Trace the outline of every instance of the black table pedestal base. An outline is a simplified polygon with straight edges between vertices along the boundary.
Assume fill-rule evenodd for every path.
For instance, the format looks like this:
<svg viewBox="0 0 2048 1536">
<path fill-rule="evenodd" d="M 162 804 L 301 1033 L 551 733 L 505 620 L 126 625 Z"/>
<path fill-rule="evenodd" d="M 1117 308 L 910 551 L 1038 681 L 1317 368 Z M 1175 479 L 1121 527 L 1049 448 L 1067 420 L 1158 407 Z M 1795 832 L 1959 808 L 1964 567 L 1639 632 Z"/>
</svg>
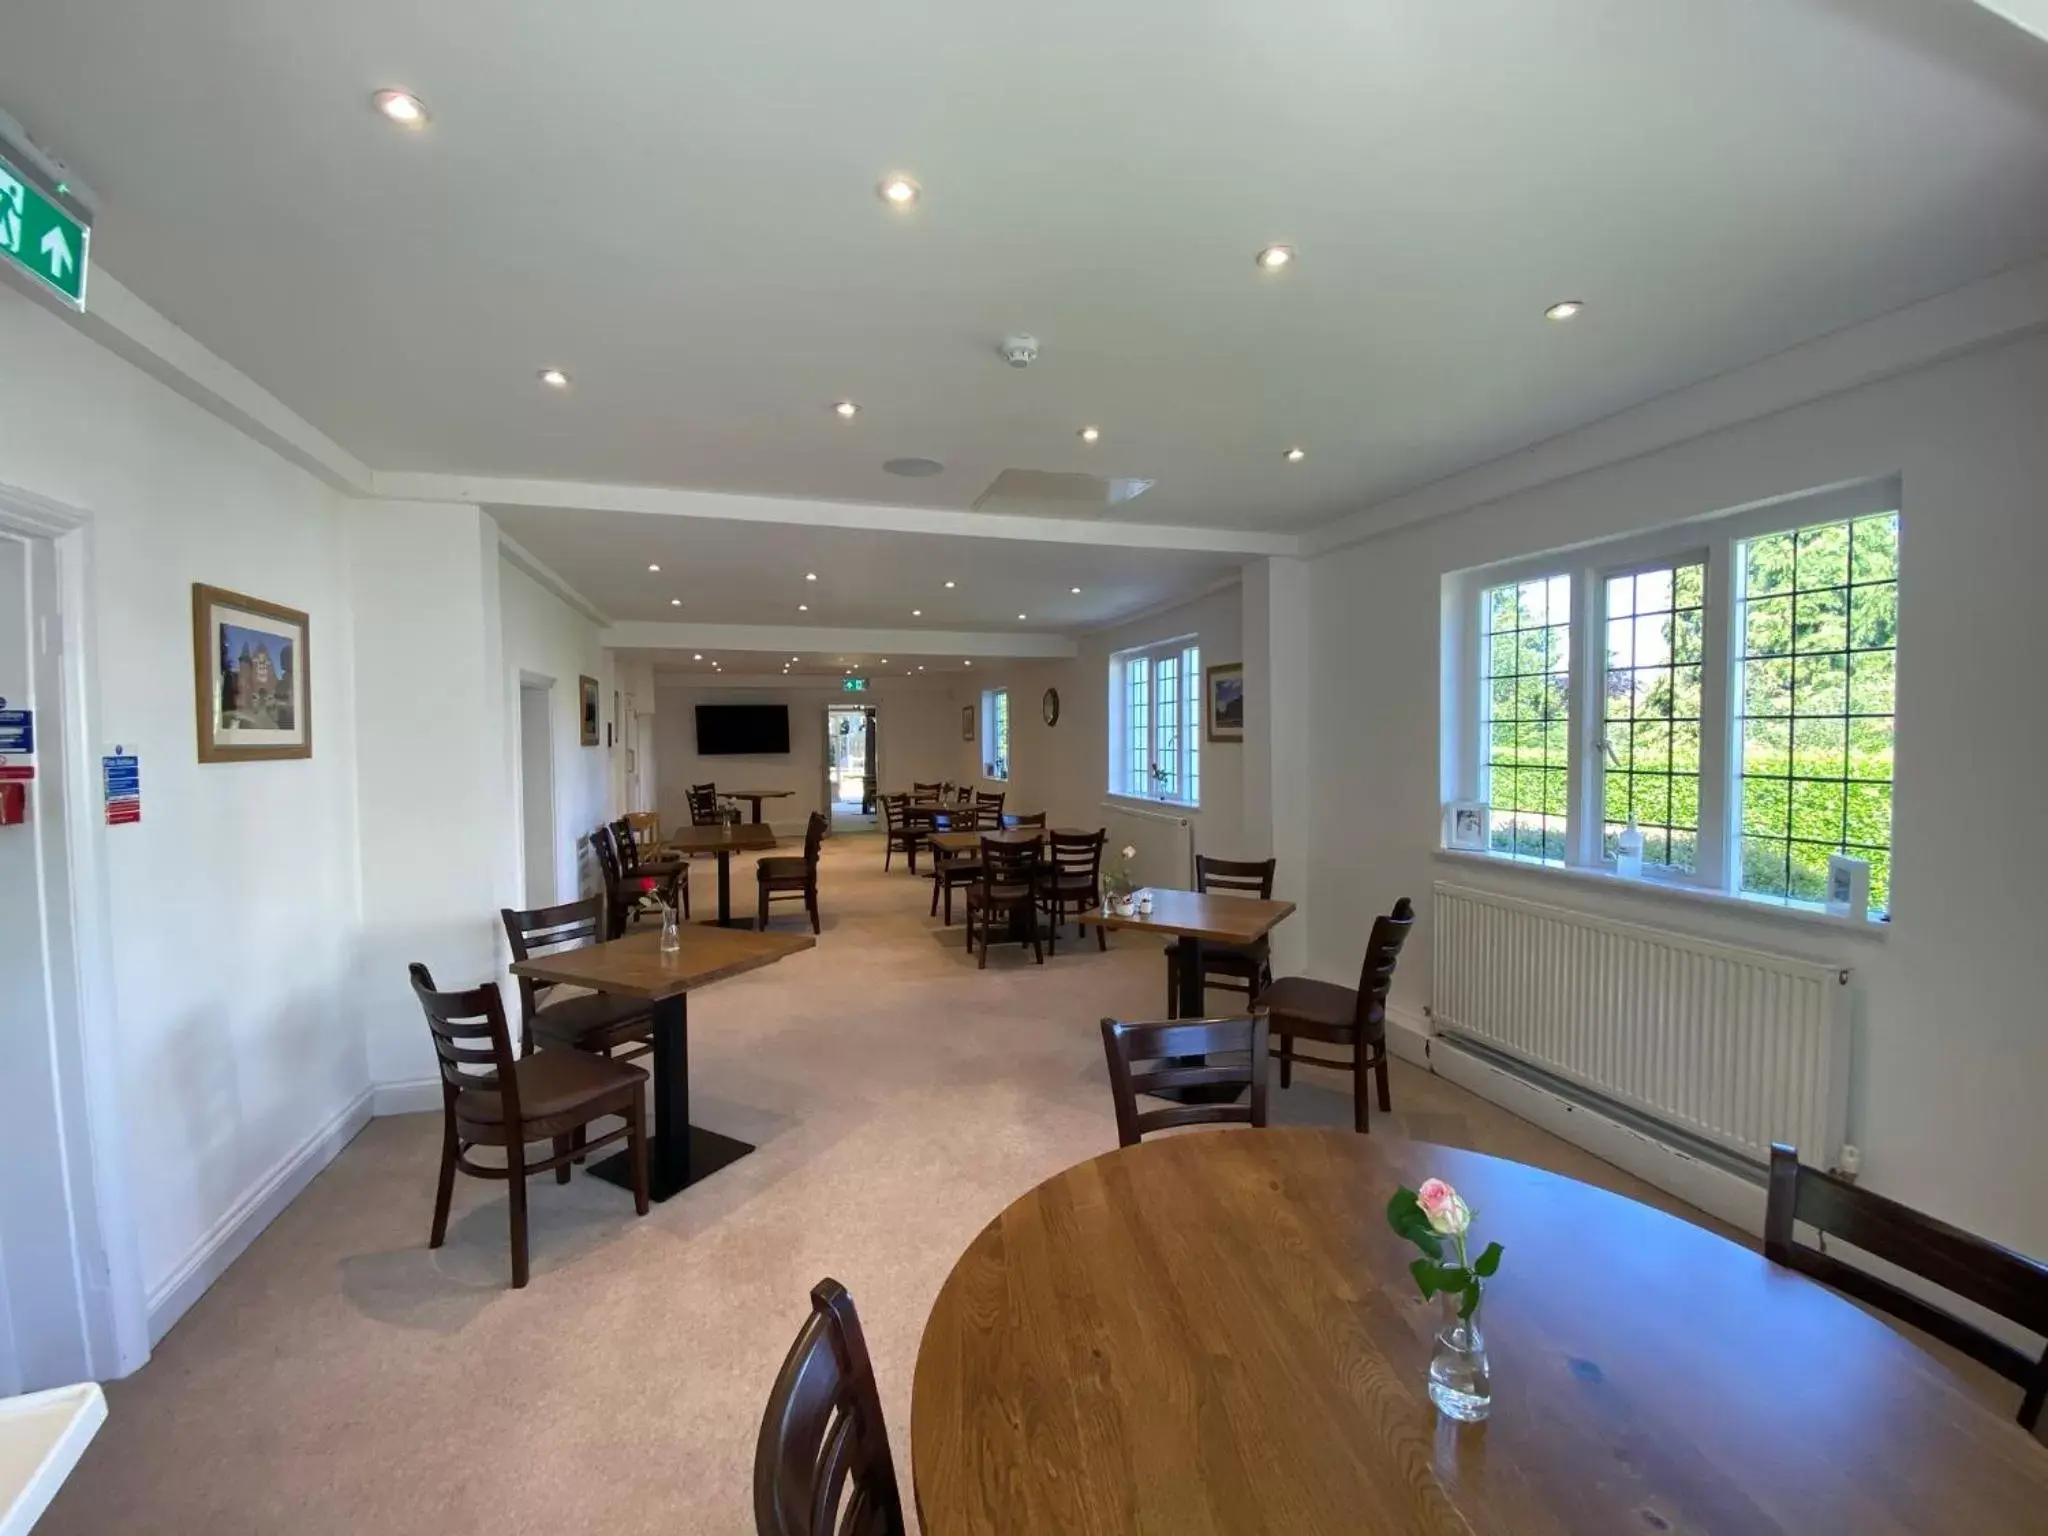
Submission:
<svg viewBox="0 0 2048 1536">
<path fill-rule="evenodd" d="M 1196 1020 L 1206 1016 L 1205 968 L 1201 941 L 1189 935 L 1178 938 L 1173 968 L 1173 981 L 1177 995 L 1179 1017 L 1183 1020 Z M 1202 1084 L 1188 1087 L 1162 1090 L 1150 1096 L 1166 1099 L 1186 1105 L 1211 1105 L 1233 1103 L 1246 1091 L 1243 1087 L 1224 1084 Z M 1202 1067 L 1208 1062 L 1204 1055 L 1170 1058 L 1171 1064 L 1178 1067 Z"/>
<path fill-rule="evenodd" d="M 754 1145 L 696 1125 L 689 1125 L 682 1158 L 673 1157 L 672 1137 L 652 1136 L 648 1145 L 650 1199 L 658 1203 L 723 1169 L 756 1149 Z M 619 1152 L 589 1166 L 587 1172 L 592 1176 L 629 1190 L 633 1187 L 629 1152 Z"/>
</svg>

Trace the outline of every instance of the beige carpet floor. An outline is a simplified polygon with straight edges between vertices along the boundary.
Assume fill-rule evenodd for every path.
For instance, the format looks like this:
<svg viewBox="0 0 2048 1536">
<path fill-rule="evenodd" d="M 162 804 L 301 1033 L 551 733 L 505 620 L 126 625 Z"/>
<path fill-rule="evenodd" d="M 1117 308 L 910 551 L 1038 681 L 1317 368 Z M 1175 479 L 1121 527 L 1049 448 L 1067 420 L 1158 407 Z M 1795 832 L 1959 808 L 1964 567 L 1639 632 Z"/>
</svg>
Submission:
<svg viewBox="0 0 2048 1536">
<path fill-rule="evenodd" d="M 590 1178 L 532 1183 L 533 1277 L 525 1292 L 509 1290 L 504 1185 L 459 1180 L 448 1245 L 427 1250 L 440 1122 L 423 1114 L 374 1121 L 186 1315 L 139 1374 L 109 1387 L 111 1418 L 40 1529 L 50 1536 L 111 1533 L 619 1533 L 732 1536 L 751 1531 L 751 1458 L 762 1400 L 821 1275 L 848 1284 L 866 1321 L 907 1500 L 910 1383 L 923 1320 L 956 1255 L 1004 1204 L 1053 1172 L 1116 1145 L 1097 1025 L 1100 1016 L 1159 1017 L 1166 983 L 1156 942 L 1068 943 L 1042 969 L 1013 947 L 994 950 L 985 973 L 927 913 L 928 884 L 881 870 L 879 841 L 836 837 L 824 854 L 824 934 L 816 951 L 692 997 L 693 1119 L 759 1144 L 756 1153 L 636 1220 L 627 1193 Z M 1449 1084 L 1396 1062 L 1395 1107 L 1373 1132 L 1464 1145 L 1556 1169 L 1690 1215 L 1674 1201 Z M 1273 1102 L 1288 1123 L 1349 1124 L 1348 1080 L 1309 1069 Z"/>
</svg>

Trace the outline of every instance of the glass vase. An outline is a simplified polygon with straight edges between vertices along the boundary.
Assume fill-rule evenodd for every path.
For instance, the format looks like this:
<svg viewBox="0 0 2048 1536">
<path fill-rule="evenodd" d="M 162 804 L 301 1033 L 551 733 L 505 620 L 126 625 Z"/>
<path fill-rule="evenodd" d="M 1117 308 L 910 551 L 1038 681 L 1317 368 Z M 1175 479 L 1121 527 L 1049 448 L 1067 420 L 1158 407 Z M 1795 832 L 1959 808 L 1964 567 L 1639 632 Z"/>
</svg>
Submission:
<svg viewBox="0 0 2048 1536">
<path fill-rule="evenodd" d="M 1459 1296 L 1445 1294 L 1443 1323 L 1437 1333 L 1429 1369 L 1429 1395 L 1441 1413 L 1461 1422 L 1481 1422 L 1489 1416 L 1491 1404 L 1489 1364 L 1480 1323 L 1482 1307 L 1475 1306 L 1469 1318 L 1458 1317 Z"/>
<path fill-rule="evenodd" d="M 677 907 L 664 903 L 662 907 L 662 929 L 659 943 L 660 951 L 664 953 L 678 953 L 681 946 Z"/>
</svg>

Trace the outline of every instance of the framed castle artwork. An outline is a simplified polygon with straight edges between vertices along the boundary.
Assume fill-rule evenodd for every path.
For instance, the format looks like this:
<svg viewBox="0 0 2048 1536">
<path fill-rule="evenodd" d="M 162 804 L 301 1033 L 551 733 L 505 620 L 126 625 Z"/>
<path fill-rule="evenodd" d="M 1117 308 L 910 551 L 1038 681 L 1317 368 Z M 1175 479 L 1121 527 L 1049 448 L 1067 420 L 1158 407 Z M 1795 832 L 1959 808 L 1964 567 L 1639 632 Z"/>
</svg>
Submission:
<svg viewBox="0 0 2048 1536">
<path fill-rule="evenodd" d="M 228 590 L 195 583 L 193 589 L 195 692 L 198 761 L 208 763 L 306 758 L 312 755 L 311 737 L 308 614 Z"/>
</svg>

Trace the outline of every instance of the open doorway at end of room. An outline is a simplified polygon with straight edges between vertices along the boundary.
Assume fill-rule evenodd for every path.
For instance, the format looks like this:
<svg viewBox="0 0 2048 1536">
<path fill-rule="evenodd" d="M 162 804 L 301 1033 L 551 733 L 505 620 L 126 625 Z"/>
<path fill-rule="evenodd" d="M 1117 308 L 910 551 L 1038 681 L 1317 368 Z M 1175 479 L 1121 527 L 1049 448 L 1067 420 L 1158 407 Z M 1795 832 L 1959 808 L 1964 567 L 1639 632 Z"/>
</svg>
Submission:
<svg viewBox="0 0 2048 1536">
<path fill-rule="evenodd" d="M 876 710 L 871 706 L 829 706 L 825 728 L 827 796 L 831 828 L 834 832 L 872 830 L 877 825 L 876 780 L 879 740 Z"/>
</svg>

